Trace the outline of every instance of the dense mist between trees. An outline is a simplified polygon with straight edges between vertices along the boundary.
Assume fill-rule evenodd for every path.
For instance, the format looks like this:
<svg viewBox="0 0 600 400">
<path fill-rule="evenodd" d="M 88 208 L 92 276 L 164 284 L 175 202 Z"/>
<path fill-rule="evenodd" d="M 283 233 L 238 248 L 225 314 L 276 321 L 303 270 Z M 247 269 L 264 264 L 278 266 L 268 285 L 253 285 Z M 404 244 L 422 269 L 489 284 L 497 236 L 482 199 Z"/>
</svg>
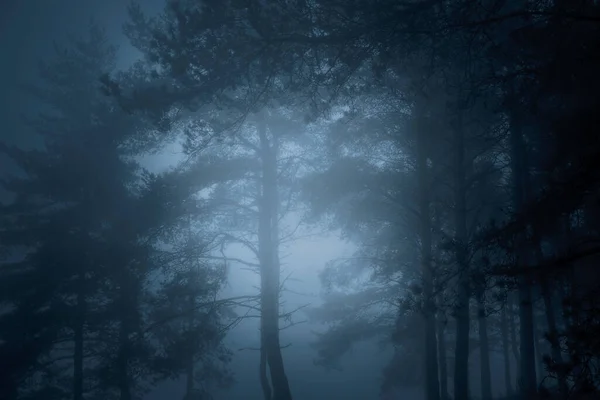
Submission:
<svg viewBox="0 0 600 400">
<path fill-rule="evenodd" d="M 0 400 L 493 400 L 579 400 L 600 398 L 600 203 L 600 2 L 593 0 L 119 0 L 4 0 L 0 5 L 0 276 Z"/>
</svg>

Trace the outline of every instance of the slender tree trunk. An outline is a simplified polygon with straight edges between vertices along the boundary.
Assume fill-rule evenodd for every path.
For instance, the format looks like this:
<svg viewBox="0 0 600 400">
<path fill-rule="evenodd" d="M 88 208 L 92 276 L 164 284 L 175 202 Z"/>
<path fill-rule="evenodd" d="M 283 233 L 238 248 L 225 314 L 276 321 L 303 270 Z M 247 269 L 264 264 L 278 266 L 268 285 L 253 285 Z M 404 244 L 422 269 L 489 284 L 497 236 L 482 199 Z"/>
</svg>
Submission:
<svg viewBox="0 0 600 400">
<path fill-rule="evenodd" d="M 439 400 L 440 392 L 437 357 L 436 326 L 433 286 L 432 257 L 432 243 L 430 197 L 430 182 L 427 161 L 427 153 L 428 129 L 425 129 L 425 117 L 420 110 L 416 117 L 417 127 L 417 169 L 418 179 L 421 251 L 421 267 L 423 284 L 425 330 L 425 353 L 426 400 Z"/>
<path fill-rule="evenodd" d="M 565 305 L 565 299 L 569 298 L 573 289 L 568 279 L 562 279 L 556 283 L 558 301 L 556 303 L 557 310 L 555 315 L 558 329 L 566 332 L 572 325 L 572 320 Z M 556 252 L 556 257 L 562 257 L 566 256 L 573 242 L 571 222 L 570 214 L 562 217 L 561 232 L 553 238 L 553 246 Z M 572 266 L 566 270 L 569 271 L 574 271 Z"/>
<path fill-rule="evenodd" d="M 83 400 L 83 387 L 84 347 L 84 326 L 86 309 L 85 288 L 85 277 L 83 272 L 79 274 L 78 283 L 76 305 L 76 318 L 74 326 L 74 351 L 73 366 L 74 370 L 73 379 L 73 400 Z"/>
<path fill-rule="evenodd" d="M 516 392 L 519 393 L 520 384 L 519 384 L 521 365 L 521 361 L 519 346 L 519 339 L 517 333 L 517 326 L 518 308 L 516 304 L 517 300 L 515 298 L 517 294 L 513 292 L 509 294 L 509 298 L 510 306 L 508 315 L 509 319 L 509 327 L 511 348 L 516 364 L 515 384 Z"/>
<path fill-rule="evenodd" d="M 529 400 L 535 398 L 537 393 L 536 376 L 535 350 L 534 345 L 533 318 L 533 314 L 531 290 L 529 279 L 523 277 L 520 279 L 518 292 L 519 296 L 520 354 L 520 390 L 523 400 Z"/>
<path fill-rule="evenodd" d="M 264 317 L 261 316 L 261 342 L 260 355 L 259 374 L 259 378 L 263 395 L 264 400 L 272 400 L 272 391 L 267 372 L 267 358 L 266 335 L 262 332 L 265 332 L 264 323 Z"/>
<path fill-rule="evenodd" d="M 520 336 L 520 393 L 523 400 L 529 400 L 535 397 L 537 393 L 533 322 L 533 309 L 530 276 L 526 273 L 522 273 L 518 280 Z M 511 161 L 513 188 L 513 203 L 516 214 L 520 215 L 525 206 L 529 180 L 529 173 L 526 160 L 526 149 L 522 131 L 520 118 L 517 114 L 517 104 L 513 102 L 510 117 L 510 129 Z M 526 233 L 523 233 L 517 238 L 515 252 L 517 264 L 526 270 L 531 260 L 531 249 L 526 237 Z"/>
<path fill-rule="evenodd" d="M 271 384 L 268 375 L 268 347 L 267 342 L 268 338 L 267 334 L 268 330 L 268 315 L 264 312 L 268 302 L 268 298 L 265 294 L 269 287 L 268 273 L 261 259 L 261 302 L 260 333 L 260 351 L 259 378 L 263 394 L 264 400 L 272 400 L 273 393 Z M 261 208 L 259 218 L 260 237 L 264 238 L 269 232 L 262 232 L 267 229 L 268 223 L 266 220 L 268 216 Z M 264 190 L 264 184 L 263 179 L 260 179 L 258 184 L 261 194 Z M 259 247 L 267 239 L 259 240 Z M 261 250 L 261 257 L 263 256 Z"/>
<path fill-rule="evenodd" d="M 519 343 L 517 337 L 516 331 L 515 313 L 516 315 L 515 309 L 514 298 L 513 300 L 514 295 L 512 292 L 509 296 L 509 308 L 508 317 L 510 332 L 510 339 L 512 352 L 516 362 L 517 366 L 517 371 L 519 371 L 520 367 L 520 360 Z M 517 376 L 520 374 L 517 372 Z"/>
<path fill-rule="evenodd" d="M 542 277 L 541 285 L 542 293 L 546 315 L 546 320 L 548 331 L 548 338 L 550 345 L 552 358 L 554 363 L 561 367 L 564 363 L 560 346 L 556 319 L 555 314 L 556 308 L 553 304 L 553 297 L 547 279 Z M 567 379 L 563 371 L 563 368 L 559 368 L 557 373 L 558 383 L 561 398 L 566 399 L 568 398 L 568 390 Z"/>
<path fill-rule="evenodd" d="M 502 343 L 504 364 L 505 386 L 506 392 L 506 396 L 512 396 L 513 394 L 512 379 L 511 375 L 510 354 L 508 332 L 508 322 L 506 308 L 506 304 L 501 311 L 501 329 Z"/>
<path fill-rule="evenodd" d="M 262 346 L 266 351 L 266 359 L 269 369 L 272 387 L 272 400 L 291 400 L 292 397 L 284 367 L 279 336 L 279 306 L 280 284 L 280 268 L 278 256 L 278 240 L 276 227 L 278 223 L 277 162 L 277 146 L 274 138 L 273 143 L 269 143 L 266 124 L 261 120 L 258 127 L 261 146 L 262 176 L 262 190 L 259 223 L 259 252 L 261 268 L 261 305 L 262 319 L 261 336 L 263 341 Z"/>
<path fill-rule="evenodd" d="M 548 331 L 547 338 L 549 342 L 553 362 L 559 367 L 557 371 L 557 381 L 560 395 L 563 400 L 569 398 L 569 389 L 566 375 L 563 366 L 565 362 L 559 340 L 559 330 L 566 328 L 563 316 L 564 310 L 560 302 L 555 302 L 555 296 L 552 291 L 550 282 L 546 276 L 542 275 L 540 280 L 541 292 L 545 310 L 546 322 Z M 570 225 L 569 217 L 561 218 L 562 226 L 561 232 L 565 235 L 557 235 L 554 239 L 553 244 L 558 256 L 563 256 L 568 248 Z M 536 251 L 536 256 L 539 262 L 544 257 L 538 239 Z M 561 283 L 555 286 L 559 298 L 564 298 L 564 287 Z"/>
<path fill-rule="evenodd" d="M 537 322 L 534 319 L 534 346 L 535 350 L 536 372 L 536 382 L 541 382 L 543 378 L 545 370 L 543 360 L 543 354 L 544 352 L 542 348 L 543 346 L 540 336 Z"/>
<path fill-rule="evenodd" d="M 448 367 L 446 341 L 446 332 L 448 320 L 445 311 L 439 310 L 437 313 L 437 329 L 438 351 L 439 381 L 440 379 L 440 400 L 449 400 L 448 381 Z M 441 227 L 440 214 L 439 210 L 434 209 L 432 219 L 432 227 L 435 232 L 441 232 Z M 443 287 L 436 286 L 439 294 L 437 300 L 439 306 L 443 305 L 445 300 L 443 295 L 444 289 Z M 437 285 L 438 285 L 438 282 L 433 282 Z"/>
<path fill-rule="evenodd" d="M 437 332 L 439 357 L 438 358 L 440 381 L 440 400 L 449 400 L 448 389 L 447 359 L 446 343 L 445 332 L 446 324 L 442 317 L 438 315 L 438 328 Z"/>
<path fill-rule="evenodd" d="M 470 300 L 469 269 L 467 258 L 467 239 L 465 165 L 465 146 L 463 126 L 460 119 L 454 129 L 455 161 L 454 169 L 455 173 L 455 226 L 456 263 L 458 270 L 458 293 L 457 304 L 455 312 L 457 325 L 456 332 L 455 362 L 454 375 L 454 399 L 469 399 L 469 343 L 470 325 L 469 304 Z"/>
<path fill-rule="evenodd" d="M 480 346 L 480 357 L 481 379 L 481 396 L 482 400 L 492 400 L 491 376 L 489 343 L 486 312 L 482 294 L 480 294 L 477 299 L 478 307 L 478 326 Z"/>
<path fill-rule="evenodd" d="M 558 366 L 562 366 L 564 362 L 558 336 L 557 316 L 562 323 L 561 309 L 555 305 L 553 300 L 554 296 L 551 290 L 551 285 L 547 276 L 542 274 L 539 279 L 541 296 L 544 303 L 546 322 L 548 332 L 547 337 L 553 362 Z M 541 245 L 542 234 L 537 224 L 533 224 L 533 247 L 536 264 L 542 265 L 544 260 L 544 256 Z M 538 330 L 534 329 L 537 362 L 538 366 L 538 382 L 544 378 L 545 367 L 542 355 L 545 352 L 541 350 L 543 341 L 540 339 Z M 559 367 L 556 374 L 559 392 L 561 398 L 566 399 L 570 396 L 566 376 L 563 368 Z M 558 256 L 563 255 L 568 247 L 568 239 L 557 234 L 553 239 L 554 248 Z M 561 218 L 562 229 L 559 231 L 569 230 L 570 222 L 568 215 L 566 218 Z"/>
</svg>

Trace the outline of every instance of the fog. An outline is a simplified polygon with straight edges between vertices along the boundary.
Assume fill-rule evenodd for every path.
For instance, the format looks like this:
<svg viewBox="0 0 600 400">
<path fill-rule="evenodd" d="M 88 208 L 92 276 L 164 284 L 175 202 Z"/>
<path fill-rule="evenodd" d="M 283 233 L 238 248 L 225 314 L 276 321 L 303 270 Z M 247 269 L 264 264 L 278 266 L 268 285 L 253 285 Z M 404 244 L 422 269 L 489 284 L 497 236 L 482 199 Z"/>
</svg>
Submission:
<svg viewBox="0 0 600 400">
<path fill-rule="evenodd" d="M 598 1 L 458 0 L 454 1 L 212 0 L 0 0 L 0 400 L 364 400 L 573 400 L 599 398 L 600 232 L 600 95 L 600 5 Z"/>
<path fill-rule="evenodd" d="M 0 40 L 5 62 L 1 63 L 0 86 L 4 88 L 0 110 L 0 121 L 17 129 L 3 128 L 3 138 L 24 147 L 37 146 L 37 139 L 33 134 L 25 132 L 18 118 L 24 108 L 36 107 L 20 91 L 19 84 L 35 79 L 37 61 L 51 55 L 53 43 L 63 41 L 67 35 L 82 35 L 86 33 L 88 20 L 92 18 L 106 28 L 110 40 L 119 45 L 118 60 L 119 68 L 126 68 L 140 56 L 123 36 L 121 27 L 127 18 L 125 1 L 115 0 L 103 2 L 72 0 L 53 2 L 39 0 L 22 2 L 9 0 L 3 4 Z M 314 353 L 309 345 L 314 339 L 313 331 L 320 328 L 307 323 L 301 323 L 283 331 L 282 342 L 292 345 L 284 350 L 292 385 L 298 399 L 330 398 L 325 393 L 334 393 L 345 398 L 375 398 L 379 390 L 379 370 L 388 357 L 381 349 L 371 347 L 359 348 L 347 357 L 350 368 L 340 371 L 325 371 L 313 366 Z M 297 240 L 283 249 L 286 256 L 283 263 L 285 271 L 293 278 L 288 284 L 283 299 L 289 309 L 319 304 L 321 288 L 318 274 L 327 262 L 336 258 L 348 256 L 353 247 L 335 234 L 321 234 L 314 232 L 311 237 Z M 219 395 L 219 399 L 261 399 L 257 372 L 259 337 L 258 320 L 243 321 L 229 333 L 226 340 L 235 351 L 233 367 L 238 384 Z M 257 275 L 234 263 L 229 270 L 227 286 L 222 293 L 222 297 L 255 294 L 260 283 Z M 150 171 L 159 172 L 174 167 L 183 157 L 180 146 L 172 144 L 159 153 L 141 157 L 142 164 Z M 184 388 L 181 382 L 165 382 L 144 398 L 155 400 L 183 397 Z M 230 257 L 246 259 L 251 256 L 238 246 L 231 246 L 227 253 Z M 144 9 L 151 13 L 156 13 L 163 4 L 160 0 L 148 0 L 143 2 Z M 10 161 L 4 159 L 2 167 L 5 171 L 11 169 Z M 300 312 L 294 319 L 301 321 L 307 320 Z"/>
<path fill-rule="evenodd" d="M 349 398 L 365 399 L 376 398 L 379 390 L 380 371 L 389 358 L 389 353 L 375 345 L 361 344 L 343 360 L 349 365 L 342 371 L 326 371 L 314 366 L 314 351 L 310 345 L 314 338 L 314 331 L 323 327 L 309 323 L 301 311 L 293 318 L 300 323 L 282 331 L 282 343 L 289 346 L 284 351 L 294 392 L 298 399 L 328 398 L 324 394 L 331 393 Z M 297 239 L 282 248 L 284 276 L 291 276 L 282 297 L 286 310 L 320 305 L 321 283 L 318 275 L 328 261 L 350 256 L 354 246 L 339 237 L 339 232 L 328 233 L 309 227 L 303 238 Z M 256 349 L 260 346 L 258 321 L 250 319 L 242 322 L 228 334 L 226 341 L 235 351 L 233 364 L 238 383 L 232 388 L 220 394 L 218 398 L 223 400 L 246 399 L 260 399 L 260 387 L 256 372 L 258 353 Z M 220 296 L 225 298 L 256 293 L 261 284 L 257 274 L 234 262 L 229 270 L 227 285 Z M 171 168 L 183 158 L 180 146 L 172 144 L 161 153 L 143 157 L 141 161 L 149 170 L 156 172 Z M 171 397 L 183 397 L 184 390 L 182 382 L 165 383 L 145 398 L 149 400 L 159 400 Z M 227 251 L 228 257 L 252 261 L 252 254 L 241 246 L 231 245 Z M 287 222 L 291 227 L 298 224 L 299 216 L 293 215 Z"/>
</svg>

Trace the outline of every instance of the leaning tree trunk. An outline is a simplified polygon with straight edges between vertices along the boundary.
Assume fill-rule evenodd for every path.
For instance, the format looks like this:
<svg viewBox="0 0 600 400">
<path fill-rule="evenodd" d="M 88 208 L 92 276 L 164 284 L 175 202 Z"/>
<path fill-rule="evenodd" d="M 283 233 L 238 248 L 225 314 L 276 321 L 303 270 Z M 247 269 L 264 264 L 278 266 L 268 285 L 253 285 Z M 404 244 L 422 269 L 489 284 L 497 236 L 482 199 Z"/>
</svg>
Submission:
<svg viewBox="0 0 600 400">
<path fill-rule="evenodd" d="M 426 124 L 425 117 L 420 110 L 416 117 L 417 129 L 417 166 L 419 201 L 421 252 L 421 265 L 424 301 L 423 311 L 425 322 L 425 360 L 426 400 L 439 400 L 440 396 L 437 355 L 435 306 L 433 288 L 432 255 L 432 242 L 430 201 L 430 182 L 428 170 L 427 153 L 428 130 L 424 129 Z"/>
<path fill-rule="evenodd" d="M 267 129 L 264 119 L 259 124 L 258 129 L 260 138 L 262 167 L 261 186 L 262 191 L 260 199 L 259 216 L 259 248 L 261 283 L 261 382 L 265 399 L 271 393 L 271 400 L 291 400 L 292 397 L 284 367 L 279 335 L 280 266 L 278 256 L 278 247 L 277 226 L 278 222 L 277 147 L 274 138 L 271 144 L 267 134 Z M 265 384 L 267 383 L 264 375 L 267 365 L 270 373 L 271 388 L 266 389 Z"/>
</svg>

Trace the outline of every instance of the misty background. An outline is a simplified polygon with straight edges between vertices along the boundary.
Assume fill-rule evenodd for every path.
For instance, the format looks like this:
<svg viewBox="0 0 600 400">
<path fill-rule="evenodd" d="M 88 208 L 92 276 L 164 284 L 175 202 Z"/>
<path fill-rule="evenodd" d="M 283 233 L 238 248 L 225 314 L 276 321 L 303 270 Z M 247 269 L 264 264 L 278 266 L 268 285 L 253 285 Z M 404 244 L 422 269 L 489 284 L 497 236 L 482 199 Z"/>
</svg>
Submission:
<svg viewBox="0 0 600 400">
<path fill-rule="evenodd" d="M 2 139 L 26 148 L 38 145 L 38 138 L 20 122 L 24 110 L 36 110 L 37 105 L 24 93 L 19 84 L 37 80 L 37 65 L 40 60 L 52 56 L 54 43 L 65 41 L 67 35 L 86 36 L 91 18 L 106 29 L 109 40 L 118 46 L 118 68 L 127 68 L 139 55 L 122 33 L 122 26 L 127 19 L 127 2 L 120 0 L 97 1 L 87 0 L 32 1 L 3 0 L 0 15 L 0 47 L 4 56 L 0 66 L 1 97 L 0 118 L 3 122 Z M 376 345 L 360 346 L 347 357 L 347 368 L 343 371 L 326 371 L 313 365 L 314 353 L 310 346 L 315 327 L 303 322 L 283 331 L 282 343 L 292 345 L 285 349 L 286 364 L 294 392 L 298 399 L 329 398 L 322 393 L 334 393 L 341 398 L 375 398 L 379 391 L 380 370 L 390 356 Z M 320 284 L 318 273 L 328 261 L 351 254 L 352 246 L 334 235 L 317 234 L 316 237 L 298 240 L 284 249 L 286 270 L 294 275 L 288 286 L 289 292 L 283 295 L 290 308 L 319 304 Z M 228 334 L 227 341 L 235 351 L 233 366 L 238 384 L 219 395 L 219 399 L 259 399 L 260 388 L 256 370 L 258 359 L 256 348 L 259 342 L 258 323 L 255 319 L 243 322 Z M 229 272 L 227 286 L 222 296 L 252 294 L 259 283 L 255 274 L 244 270 L 234 263 Z M 181 149 L 175 144 L 160 153 L 144 157 L 143 165 L 153 172 L 169 168 L 182 159 Z M 184 389 L 181 382 L 163 384 L 144 398 L 154 400 L 183 396 Z M 164 5 L 161 0 L 143 0 L 142 5 L 150 15 L 157 13 Z M 7 172 L 14 168 L 6 157 L 1 157 L 0 171 Z M 237 255 L 234 248 L 232 257 L 248 257 L 240 248 Z M 302 314 L 295 319 L 306 320 Z"/>
<path fill-rule="evenodd" d="M 593 0 L 371 0 L 0 0 L 0 400 L 330 400 L 593 400 L 600 394 L 600 244 L 600 119 L 600 2 Z"/>
</svg>

